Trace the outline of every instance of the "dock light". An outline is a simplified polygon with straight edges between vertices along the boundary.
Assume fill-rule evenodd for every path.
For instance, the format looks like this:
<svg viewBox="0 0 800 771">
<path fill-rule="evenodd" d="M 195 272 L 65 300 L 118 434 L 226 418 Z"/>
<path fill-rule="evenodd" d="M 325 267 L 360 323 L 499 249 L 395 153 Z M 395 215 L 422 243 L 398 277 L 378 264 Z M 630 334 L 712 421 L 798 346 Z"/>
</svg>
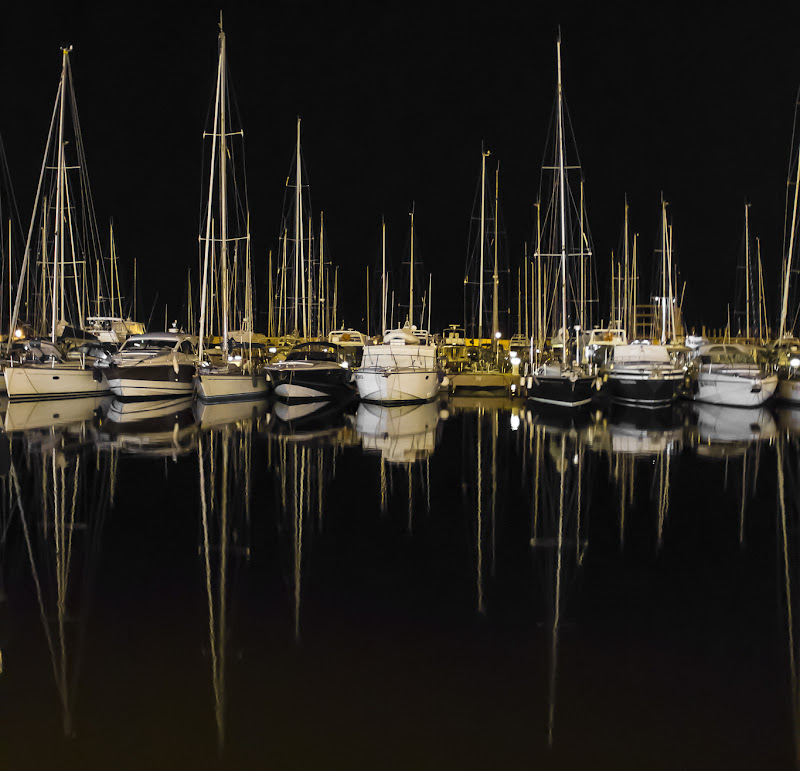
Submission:
<svg viewBox="0 0 800 771">
<path fill-rule="evenodd" d="M 16 329 L 14 333 L 14 337 L 18 339 L 22 338 L 24 332 L 20 329 Z"/>
<path fill-rule="evenodd" d="M 790 359 L 789 363 L 791 367 L 797 368 L 800 364 L 800 359 L 796 357 Z"/>
<path fill-rule="evenodd" d="M 520 423 L 520 417 L 516 414 L 512 414 L 510 417 L 510 427 L 512 431 L 517 431 L 519 427 Z"/>
<path fill-rule="evenodd" d="M 345 369 L 349 369 L 349 365 L 347 361 L 344 361 L 340 363 L 340 366 Z"/>
<path fill-rule="evenodd" d="M 277 352 L 277 348 L 273 346 L 268 348 L 268 352 L 271 354 L 275 354 Z"/>
<path fill-rule="evenodd" d="M 521 359 L 517 356 L 513 354 L 510 358 L 510 362 L 512 366 L 517 366 L 521 363 Z"/>
<path fill-rule="evenodd" d="M 495 334 L 495 339 L 499 340 L 501 337 L 501 333 L 500 331 L 496 331 Z"/>
</svg>

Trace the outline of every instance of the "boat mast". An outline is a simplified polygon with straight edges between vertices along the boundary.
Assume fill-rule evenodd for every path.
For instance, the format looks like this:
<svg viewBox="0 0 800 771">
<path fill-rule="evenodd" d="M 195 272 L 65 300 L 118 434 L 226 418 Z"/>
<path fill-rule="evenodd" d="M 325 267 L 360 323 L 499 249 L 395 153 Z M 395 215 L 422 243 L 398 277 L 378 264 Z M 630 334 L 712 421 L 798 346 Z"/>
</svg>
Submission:
<svg viewBox="0 0 800 771">
<path fill-rule="evenodd" d="M 409 312 L 408 317 L 410 325 L 413 325 L 414 293 L 414 207 L 412 204 L 412 210 L 410 214 L 410 226 L 411 230 L 410 245 L 410 273 L 409 296 Z"/>
<path fill-rule="evenodd" d="M 625 195 L 624 212 L 624 290 L 623 326 L 627 335 L 631 335 L 631 331 L 629 326 L 630 316 L 630 310 L 629 263 L 629 245 L 628 241 L 629 235 L 629 230 L 627 194 Z"/>
<path fill-rule="evenodd" d="M 66 85 L 68 69 L 68 58 L 71 47 L 62 49 L 62 69 L 61 82 L 59 91 L 60 95 L 58 133 L 58 146 L 57 179 L 55 215 L 53 275 L 52 310 L 50 336 L 51 342 L 55 345 L 57 334 L 57 325 L 59 313 L 59 300 L 63 304 L 63 269 L 59 272 L 59 262 L 63 261 L 64 243 L 64 204 L 65 182 L 64 137 L 64 120 Z M 61 278 L 60 286 L 61 290 L 61 296 L 59 292 L 59 278 Z"/>
<path fill-rule="evenodd" d="M 483 338 L 483 320 L 484 306 L 483 302 L 484 266 L 485 232 L 485 166 L 486 158 L 491 152 L 482 150 L 481 192 L 480 238 L 479 284 L 479 299 L 478 308 L 479 322 L 478 333 L 479 345 Z"/>
<path fill-rule="evenodd" d="M 302 299 L 302 320 L 303 338 L 308 340 L 308 312 L 306 298 L 304 246 L 303 235 L 303 226 L 301 213 L 302 207 L 302 186 L 301 163 L 300 134 L 300 117 L 297 121 L 296 161 L 296 189 L 295 212 L 295 326 L 297 322 L 299 310 L 297 305 L 298 299 Z"/>
<path fill-rule="evenodd" d="M 380 332 L 382 336 L 386 330 L 387 293 L 386 270 L 386 237 L 385 220 L 382 215 L 382 318 L 382 323 Z"/>
<path fill-rule="evenodd" d="M 222 342 L 223 362 L 227 364 L 228 346 L 228 326 L 229 304 L 228 271 L 228 233 L 227 210 L 227 162 L 228 156 L 226 115 L 227 105 L 226 82 L 226 40 L 220 17 L 219 89 L 218 108 L 220 112 L 220 142 L 219 165 L 220 207 L 220 262 L 222 285 Z"/>
<path fill-rule="evenodd" d="M 789 247 L 785 260 L 785 271 L 783 281 L 783 293 L 780 322 L 779 333 L 778 339 L 782 339 L 786 333 L 786 323 L 788 304 L 788 297 L 790 277 L 792 266 L 792 257 L 794 249 L 794 243 L 796 232 L 798 208 L 798 194 L 800 191 L 800 150 L 797 153 L 797 171 L 796 173 Z"/>
<path fill-rule="evenodd" d="M 323 289 L 324 261 L 324 212 L 320 211 L 320 243 L 318 289 L 318 313 L 317 334 L 320 339 L 325 336 L 325 321 L 323 312 L 324 308 Z"/>
<path fill-rule="evenodd" d="M 559 37 L 557 44 L 557 65 L 558 73 L 557 96 L 557 143 L 558 161 L 561 255 L 561 302 L 562 342 L 562 367 L 566 368 L 566 362 L 569 334 L 567 327 L 566 254 L 566 214 L 564 141 L 561 56 L 561 42 Z"/>
<path fill-rule="evenodd" d="M 661 225 L 662 231 L 662 240 L 661 247 L 662 251 L 661 268 L 661 292 L 662 318 L 660 342 L 663 346 L 666 342 L 667 317 L 666 313 L 667 291 L 667 243 L 668 235 L 666 211 L 667 202 L 664 200 L 662 192 L 662 221 Z"/>
<path fill-rule="evenodd" d="M 536 277 L 537 285 L 536 292 L 537 314 L 536 320 L 537 328 L 536 332 L 537 344 L 537 362 L 538 360 L 538 353 L 543 349 L 543 338 L 544 334 L 543 329 L 544 322 L 543 313 L 542 276 L 541 245 L 541 202 L 536 202 L 537 230 L 536 265 Z"/>
<path fill-rule="evenodd" d="M 215 111 L 212 138 L 212 150 L 210 166 L 204 254 L 203 276 L 201 288 L 201 302 L 198 351 L 200 360 L 202 360 L 204 343 L 209 274 L 209 261 L 213 238 L 213 195 L 216 172 L 217 150 L 217 139 L 219 135 L 219 121 L 221 109 L 221 79 L 223 75 L 224 57 L 224 35 L 220 19 L 219 48 L 219 54 L 215 102 Z M 220 163 L 220 169 L 224 166 L 224 161 Z M 169 319 L 165 318 L 165 323 L 169 325 Z"/>
<path fill-rule="evenodd" d="M 497 164 L 495 178 L 495 194 L 494 223 L 494 260 L 493 283 L 493 303 L 492 332 L 493 348 L 495 352 L 495 358 L 497 357 L 498 339 L 497 334 L 499 331 L 499 284 L 498 267 L 498 215 L 499 193 L 499 163 Z"/>
</svg>

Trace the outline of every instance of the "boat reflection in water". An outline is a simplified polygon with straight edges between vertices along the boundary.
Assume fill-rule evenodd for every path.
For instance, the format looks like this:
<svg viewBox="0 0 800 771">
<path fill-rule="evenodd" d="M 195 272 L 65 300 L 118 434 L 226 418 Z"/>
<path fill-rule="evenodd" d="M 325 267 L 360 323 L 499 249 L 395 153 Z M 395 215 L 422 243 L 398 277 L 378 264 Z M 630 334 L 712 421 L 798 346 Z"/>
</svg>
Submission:
<svg viewBox="0 0 800 771">
<path fill-rule="evenodd" d="M 684 447 L 684 411 L 675 406 L 657 410 L 615 406 L 609 418 L 603 418 L 595 424 L 590 444 L 592 451 L 608 456 L 610 481 L 617 488 L 619 497 L 619 531 L 620 547 L 624 546 L 627 510 L 637 500 L 637 491 L 646 490 L 651 500 L 656 497 L 657 519 L 657 547 L 662 545 L 664 527 L 669 513 L 671 483 L 676 471 L 676 461 Z"/>
<path fill-rule="evenodd" d="M 256 408 L 251 408 L 252 417 L 224 423 L 213 421 L 213 429 L 200 431 L 197 441 L 198 473 L 200 500 L 201 540 L 198 551 L 202 558 L 205 593 L 208 610 L 208 643 L 207 650 L 211 671 L 215 722 L 217 731 L 218 749 L 222 750 L 225 745 L 226 674 L 228 648 L 233 637 L 230 610 L 234 606 L 233 595 L 240 576 L 250 559 L 252 484 L 252 450 Z M 222 414 L 230 417 L 230 412 L 223 410 Z"/>
<path fill-rule="evenodd" d="M 64 737 L 73 738 L 77 732 L 74 712 L 77 702 L 77 690 L 87 621 L 101 536 L 113 485 L 112 468 L 107 458 L 95 457 L 92 444 L 74 442 L 66 429 L 50 432 L 51 441 L 47 443 L 28 441 L 29 434 L 22 434 L 12 442 L 9 469 L 11 491 L 19 516 L 20 528 L 53 674 L 61 713 L 61 727 Z M 36 714 L 22 719 L 32 723 L 41 718 L 45 705 L 34 701 Z M 21 664 L 26 660 L 22 652 L 11 649 L 9 658 Z M 34 649 L 28 639 L 18 641 L 22 647 Z M 25 709 L 21 703 L 16 708 Z"/>
<path fill-rule="evenodd" d="M 436 401 L 414 405 L 396 406 L 385 406 L 363 403 L 359 405 L 356 416 L 356 430 L 361 438 L 362 446 L 365 452 L 379 453 L 386 462 L 404 464 L 427 459 L 432 455 L 439 439 L 440 408 Z"/>
<path fill-rule="evenodd" d="M 199 400 L 195 400 L 192 406 L 194 418 L 200 431 L 221 427 L 225 425 L 242 421 L 251 421 L 258 424 L 263 418 L 269 423 L 269 402 L 263 398 L 248 400 L 236 400 L 212 403 Z"/>
<path fill-rule="evenodd" d="M 82 424 L 92 423 L 110 404 L 114 398 L 110 396 L 91 396 L 71 399 L 10 402 L 7 407 L 4 423 L 5 431 L 12 432 L 42 429 L 50 430 L 70 426 L 76 427 Z"/>
<path fill-rule="evenodd" d="M 192 397 L 175 398 L 141 401 L 124 401 L 116 399 L 110 403 L 98 430 L 98 444 L 102 449 L 112 447 L 125 453 L 153 457 L 175 458 L 194 452 L 197 445 L 197 428 L 192 410 Z"/>
<path fill-rule="evenodd" d="M 745 532 L 745 518 L 748 501 L 756 499 L 758 477 L 765 445 L 774 441 L 778 435 L 777 423 L 768 408 L 749 409 L 697 403 L 693 405 L 694 423 L 686 431 L 692 441 L 698 458 L 724 463 L 723 493 L 731 489 L 734 498 L 738 503 L 739 525 L 738 536 L 740 544 L 744 544 Z M 736 468 L 737 463 L 741 465 L 741 470 Z"/>
<path fill-rule="evenodd" d="M 425 500 L 425 510 L 430 512 L 430 459 L 440 438 L 441 406 L 435 401 L 424 403 L 396 406 L 360 403 L 356 415 L 356 428 L 364 453 L 380 455 L 380 510 L 382 514 L 388 513 L 389 501 L 396 488 L 406 505 L 408 531 L 412 530 L 417 488 L 421 490 Z"/>
</svg>

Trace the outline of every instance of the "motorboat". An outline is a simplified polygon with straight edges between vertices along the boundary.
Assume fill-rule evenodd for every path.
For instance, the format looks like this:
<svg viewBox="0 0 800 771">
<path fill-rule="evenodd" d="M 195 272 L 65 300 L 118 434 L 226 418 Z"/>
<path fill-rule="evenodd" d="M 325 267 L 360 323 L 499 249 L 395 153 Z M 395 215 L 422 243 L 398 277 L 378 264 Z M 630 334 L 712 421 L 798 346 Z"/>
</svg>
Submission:
<svg viewBox="0 0 800 771">
<path fill-rule="evenodd" d="M 772 397 L 778 386 L 778 375 L 766 369 L 764 357 L 755 346 L 738 343 L 717 343 L 702 345 L 697 351 L 692 368 L 694 377 L 690 392 L 693 400 L 713 404 L 740 407 L 757 407 Z"/>
<path fill-rule="evenodd" d="M 354 374 L 361 401 L 383 404 L 405 404 L 430 401 L 435 398 L 443 381 L 444 375 L 438 366 L 437 349 L 429 332 L 407 324 L 402 328 L 384 332 L 382 344 L 365 346 L 362 365 Z"/>
<path fill-rule="evenodd" d="M 96 367 L 100 374 L 104 374 L 113 393 L 120 397 L 145 397 L 191 395 L 193 388 L 197 363 L 196 340 L 193 336 L 179 332 L 160 332 L 131 336 L 108 361 L 99 363 Z"/>
<path fill-rule="evenodd" d="M 271 384 L 276 397 L 285 400 L 297 400 L 310 401 L 314 400 L 347 399 L 356 395 L 352 383 L 353 373 L 346 359 L 345 350 L 336 344 L 323 341 L 310 341 L 294 346 L 283 361 L 265 365 L 264 370 L 267 379 Z"/>
<path fill-rule="evenodd" d="M 615 401 L 625 404 L 656 408 L 672 404 L 685 380 L 686 374 L 683 366 L 674 363 L 667 346 L 638 341 L 629 344 L 616 346 L 613 350 L 613 358 L 607 369 L 606 376 L 611 397 Z"/>
</svg>

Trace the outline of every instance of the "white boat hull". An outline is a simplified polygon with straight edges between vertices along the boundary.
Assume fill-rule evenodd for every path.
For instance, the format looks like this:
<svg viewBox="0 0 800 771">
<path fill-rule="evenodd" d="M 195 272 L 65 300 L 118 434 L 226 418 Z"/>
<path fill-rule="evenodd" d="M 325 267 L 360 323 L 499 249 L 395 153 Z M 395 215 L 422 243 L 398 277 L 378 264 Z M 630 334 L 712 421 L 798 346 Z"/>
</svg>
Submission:
<svg viewBox="0 0 800 771">
<path fill-rule="evenodd" d="M 255 379 L 251 375 L 234 373 L 202 373 L 197 375 L 196 382 L 196 392 L 199 398 L 205 401 L 235 399 L 250 399 L 268 395 L 268 384 L 263 374 L 258 374 Z"/>
<path fill-rule="evenodd" d="M 29 364 L 4 368 L 4 377 L 9 400 L 69 398 L 80 396 L 100 395 L 109 392 L 109 384 L 102 375 L 98 380 L 93 369 L 86 369 L 77 364 L 73 367 L 71 364 L 55 366 Z"/>
<path fill-rule="evenodd" d="M 397 404 L 432 401 L 438 393 L 440 384 L 437 369 L 392 370 L 380 367 L 370 367 L 357 370 L 355 374 L 357 388 L 362 401 L 384 404 Z"/>
<path fill-rule="evenodd" d="M 699 372 L 696 382 L 696 391 L 694 395 L 694 400 L 711 404 L 741 407 L 758 407 L 774 395 L 778 386 L 778 379 L 777 375 L 749 377 L 716 373 L 710 374 Z M 800 383 L 798 383 L 798 400 L 800 400 Z"/>
<path fill-rule="evenodd" d="M 164 398 L 184 396 L 191 396 L 194 388 L 195 364 L 193 363 L 120 366 L 111 366 L 104 370 L 110 387 L 116 396 L 127 398 L 160 397 Z"/>
</svg>

